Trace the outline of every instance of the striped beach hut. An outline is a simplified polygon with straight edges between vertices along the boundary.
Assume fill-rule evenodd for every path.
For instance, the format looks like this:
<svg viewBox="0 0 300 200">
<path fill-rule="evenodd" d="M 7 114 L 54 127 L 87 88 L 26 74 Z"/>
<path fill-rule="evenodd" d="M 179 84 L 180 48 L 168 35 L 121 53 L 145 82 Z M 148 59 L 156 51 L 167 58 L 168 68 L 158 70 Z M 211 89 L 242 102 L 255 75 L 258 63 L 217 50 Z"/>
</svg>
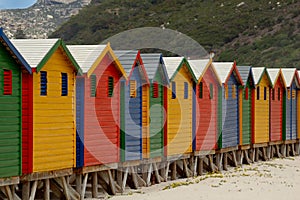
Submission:
<svg viewBox="0 0 300 200">
<path fill-rule="evenodd" d="M 166 122 L 166 112 L 164 108 L 167 95 L 167 88 L 169 84 L 169 80 L 165 66 L 162 58 L 162 54 L 141 54 L 142 60 L 149 79 L 150 85 L 149 102 L 148 106 L 149 106 L 148 116 L 147 117 L 149 120 L 148 124 L 143 125 L 143 142 L 143 158 L 149 158 L 162 157 L 164 154 L 164 134 Z"/>
<path fill-rule="evenodd" d="M 121 161 L 141 160 L 143 151 L 142 140 L 142 134 L 146 135 L 150 133 L 142 131 L 148 131 L 148 129 L 143 129 L 143 125 L 147 126 L 149 122 L 147 117 L 149 108 L 149 82 L 147 74 L 145 70 L 141 56 L 139 51 L 115 51 L 116 55 L 125 71 L 126 74 L 128 74 L 128 81 L 122 79 L 120 83 L 121 85 L 121 129 Z"/>
<path fill-rule="evenodd" d="M 202 59 L 200 60 L 189 60 L 190 65 L 192 68 L 196 77 L 198 80 L 195 91 L 195 102 L 196 111 L 194 116 L 196 120 L 195 121 L 195 151 L 206 151 L 215 150 L 217 147 L 218 125 L 218 93 L 221 88 L 221 81 L 218 76 L 212 64 L 212 59 Z"/>
<path fill-rule="evenodd" d="M 16 49 L 4 33 L 0 27 L 0 142 L 1 146 L 0 157 L 0 183 L 2 186 L 1 178 L 7 177 L 18 176 L 22 174 L 22 121 L 27 117 L 22 115 L 22 84 L 23 86 L 22 76 L 30 76 L 32 71 L 30 67 L 19 52 Z"/>
<path fill-rule="evenodd" d="M 120 145 L 120 86 L 119 82 L 122 77 L 126 78 L 126 74 L 119 61 L 112 50 L 109 43 L 106 45 L 69 45 L 67 46 L 82 70 L 83 74 L 82 76 L 77 76 L 76 87 L 76 105 L 77 149 L 77 167 L 113 163 L 119 162 L 120 157 L 120 153 L 119 149 Z"/>
<path fill-rule="evenodd" d="M 18 39 L 12 41 L 13 43 L 26 60 L 32 69 L 33 74 L 22 78 L 27 84 L 23 86 L 23 113 L 22 143 L 23 173 L 40 172 L 74 168 L 76 160 L 76 148 L 75 95 L 75 86 L 76 74 L 81 72 L 80 68 L 61 39 Z"/>
<path fill-rule="evenodd" d="M 272 85 L 272 87 L 270 91 L 270 99 L 269 97 L 270 105 L 269 113 L 270 118 L 270 122 L 269 139 L 270 142 L 275 142 L 280 141 L 282 140 L 282 136 L 283 118 L 282 119 L 283 113 L 283 94 L 285 90 L 285 86 L 282 73 L 280 69 L 268 68 L 267 71 L 269 75 Z"/>
<path fill-rule="evenodd" d="M 246 145 L 250 145 L 251 143 L 252 127 L 252 97 L 252 90 L 253 90 L 255 86 L 254 85 L 253 75 L 252 73 L 251 66 L 237 66 L 239 72 L 244 83 L 241 92 L 239 96 L 239 105 L 240 125 L 240 140 L 239 145 L 245 146 Z"/>
<path fill-rule="evenodd" d="M 256 144 L 265 143 L 269 142 L 269 104 L 270 106 L 269 99 L 269 91 L 272 85 L 272 83 L 268 74 L 265 67 L 253 67 L 252 70 L 254 81 L 255 86 L 255 90 L 253 90 L 252 97 L 252 144 Z"/>
<path fill-rule="evenodd" d="M 219 93 L 219 103 L 218 107 L 219 109 L 218 113 L 219 117 L 219 132 L 218 145 L 219 149 L 236 148 L 239 144 L 239 100 L 238 96 L 239 86 L 244 84 L 237 69 L 235 62 L 212 62 L 215 68 L 218 76 L 222 83 L 222 89 Z"/>
<path fill-rule="evenodd" d="M 283 119 L 285 122 L 283 125 L 283 140 L 293 140 L 297 139 L 297 133 L 298 129 L 297 124 L 297 94 L 297 90 L 299 87 L 299 79 L 297 71 L 295 68 L 283 68 L 285 69 L 281 69 L 284 79 L 286 87 L 283 104 Z"/>
<path fill-rule="evenodd" d="M 163 57 L 163 60 L 166 66 L 167 71 L 170 82 L 170 88 L 168 92 L 167 123 L 167 128 L 166 155 L 169 156 L 176 155 L 180 155 L 192 152 L 193 132 L 193 98 L 195 97 L 194 92 L 194 86 L 197 80 L 188 62 L 185 58 L 181 57 Z"/>
</svg>

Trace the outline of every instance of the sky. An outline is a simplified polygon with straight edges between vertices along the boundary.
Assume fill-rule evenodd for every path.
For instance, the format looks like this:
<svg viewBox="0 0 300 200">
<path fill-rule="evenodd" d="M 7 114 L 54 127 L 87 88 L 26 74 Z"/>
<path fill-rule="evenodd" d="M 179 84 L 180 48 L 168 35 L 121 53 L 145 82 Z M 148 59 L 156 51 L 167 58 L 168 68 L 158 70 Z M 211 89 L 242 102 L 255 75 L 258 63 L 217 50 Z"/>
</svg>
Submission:
<svg viewBox="0 0 300 200">
<path fill-rule="evenodd" d="M 0 9 L 9 9 L 22 8 L 26 8 L 34 4 L 38 0 L 0 0 Z"/>
</svg>

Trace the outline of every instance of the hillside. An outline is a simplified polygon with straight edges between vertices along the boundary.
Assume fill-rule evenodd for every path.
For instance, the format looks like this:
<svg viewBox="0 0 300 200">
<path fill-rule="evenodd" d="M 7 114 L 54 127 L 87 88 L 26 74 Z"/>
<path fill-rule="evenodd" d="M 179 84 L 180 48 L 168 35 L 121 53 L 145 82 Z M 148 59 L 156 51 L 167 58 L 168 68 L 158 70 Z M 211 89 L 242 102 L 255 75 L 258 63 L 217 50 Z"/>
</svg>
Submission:
<svg viewBox="0 0 300 200">
<path fill-rule="evenodd" d="M 267 67 L 300 67 L 300 0 L 273 1 L 267 0 L 251 0 L 247 1 L 235 0 L 222 1 L 217 0 L 123 0 L 92 0 L 91 4 L 80 11 L 79 14 L 73 17 L 49 37 L 62 37 L 67 43 L 78 44 L 97 44 L 109 37 L 126 30 L 141 27 L 163 27 L 179 31 L 189 36 L 197 41 L 208 51 L 212 50 L 216 52 L 215 60 L 230 61 L 236 58 L 238 65 L 268 66 Z"/>
</svg>

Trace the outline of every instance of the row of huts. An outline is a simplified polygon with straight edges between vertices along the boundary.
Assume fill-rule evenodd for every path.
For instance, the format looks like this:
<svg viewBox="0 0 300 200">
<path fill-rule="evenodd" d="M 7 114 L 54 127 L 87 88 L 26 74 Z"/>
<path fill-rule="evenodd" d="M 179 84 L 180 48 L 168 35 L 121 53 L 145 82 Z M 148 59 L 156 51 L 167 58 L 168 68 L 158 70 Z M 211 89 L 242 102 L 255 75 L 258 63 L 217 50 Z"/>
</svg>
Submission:
<svg viewBox="0 0 300 200">
<path fill-rule="evenodd" d="M 0 178 L 11 177 L 56 170 L 78 168 L 113 163 L 127 162 L 139 160 L 170 157 L 178 155 L 232 148 L 249 148 L 254 145 L 265 145 L 299 139 L 300 133 L 298 115 L 300 78 L 297 70 L 289 68 L 278 69 L 244 66 L 237 66 L 235 62 L 215 62 L 211 59 L 189 60 L 183 57 L 164 57 L 160 54 L 144 54 L 139 51 L 113 51 L 109 45 L 65 45 L 61 39 L 23 39 L 9 40 L 0 28 Z"/>
</svg>

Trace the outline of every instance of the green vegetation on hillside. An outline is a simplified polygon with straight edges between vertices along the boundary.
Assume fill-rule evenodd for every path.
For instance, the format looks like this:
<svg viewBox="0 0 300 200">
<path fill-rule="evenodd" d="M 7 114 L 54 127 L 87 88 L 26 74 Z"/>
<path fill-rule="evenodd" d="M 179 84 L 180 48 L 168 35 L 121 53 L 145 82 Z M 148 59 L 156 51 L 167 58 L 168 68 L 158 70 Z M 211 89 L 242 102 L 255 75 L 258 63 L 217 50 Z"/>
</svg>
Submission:
<svg viewBox="0 0 300 200">
<path fill-rule="evenodd" d="M 67 43 L 74 44 L 97 44 L 109 37 L 126 30 L 141 27 L 163 27 L 179 31 L 189 36 L 197 41 L 208 51 L 212 50 L 217 52 L 215 60 L 226 61 L 231 61 L 235 59 L 239 65 L 245 65 L 275 67 L 295 67 L 300 68 L 300 0 L 273 1 L 269 0 L 250 0 L 246 1 L 238 0 L 137 0 L 93 0 L 91 4 L 85 8 L 77 15 L 73 17 L 65 24 L 60 27 L 51 37 L 62 37 Z"/>
</svg>

